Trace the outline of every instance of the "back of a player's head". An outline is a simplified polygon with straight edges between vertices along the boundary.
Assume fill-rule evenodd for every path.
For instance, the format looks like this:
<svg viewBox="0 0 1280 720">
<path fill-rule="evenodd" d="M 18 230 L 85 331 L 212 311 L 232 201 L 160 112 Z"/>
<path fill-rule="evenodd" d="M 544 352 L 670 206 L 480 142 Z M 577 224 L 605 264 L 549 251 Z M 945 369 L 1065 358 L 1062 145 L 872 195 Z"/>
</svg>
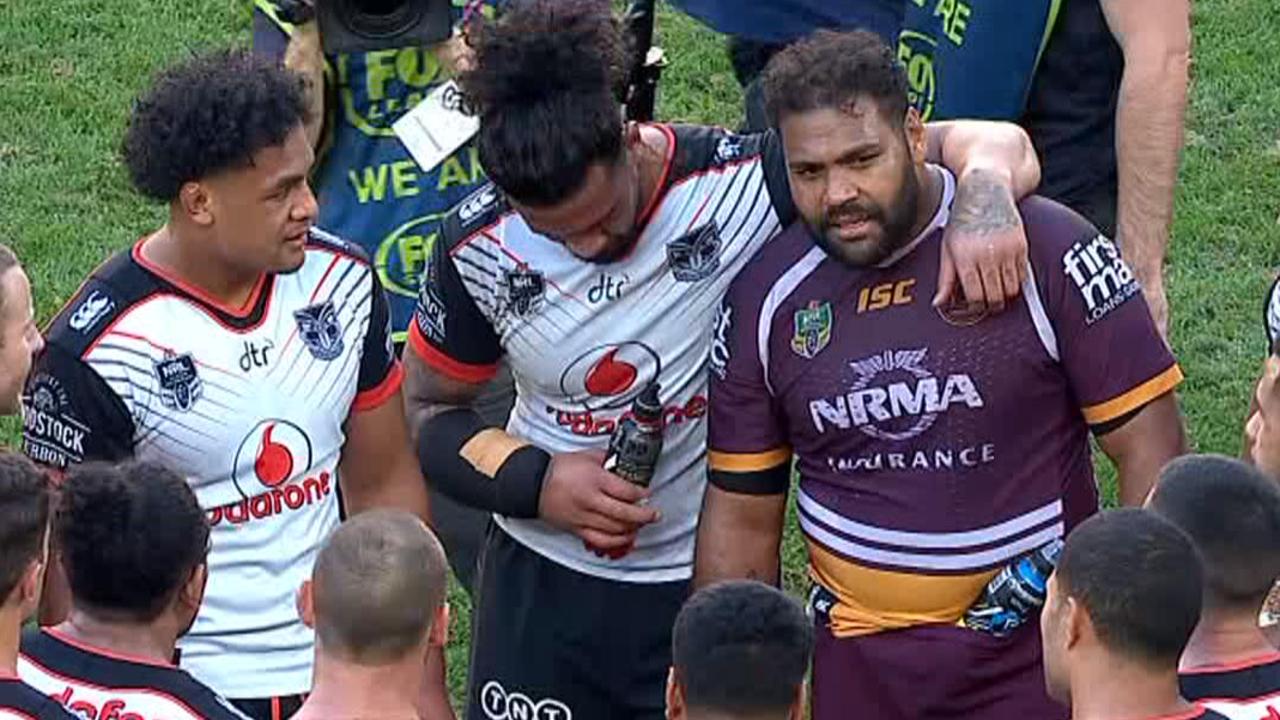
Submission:
<svg viewBox="0 0 1280 720">
<path fill-rule="evenodd" d="M 623 149 L 621 99 L 628 71 L 628 47 L 622 24 L 612 13 L 611 4 L 597 0 L 517 0 L 497 21 L 480 26 L 474 34 L 475 64 L 458 79 L 468 105 L 481 119 L 477 151 L 488 176 L 511 198 L 526 205 L 543 206 L 558 204 L 581 189 L 590 165 L 617 161 Z"/>
<path fill-rule="evenodd" d="M 303 126 L 308 111 L 302 79 L 273 60 L 244 51 L 222 51 L 193 57 L 162 71 L 135 105 L 122 144 L 123 160 L 133 184 L 141 194 L 162 201 L 173 201 L 185 183 L 197 181 L 224 170 L 248 166 L 258 151 L 283 144 L 288 133 Z"/>
<path fill-rule="evenodd" d="M 96 463 L 75 467 L 64 481 L 57 523 L 57 537 L 74 604 L 80 610 L 109 621 L 150 622 L 166 611 L 206 559 L 210 532 L 206 517 L 182 475 L 152 462 L 132 461 L 116 465 Z"/>
<path fill-rule="evenodd" d="M 7 604 L 35 561 L 43 557 L 50 513 L 50 492 L 46 477 L 36 466 L 22 456 L 0 451 L 0 605 Z"/>
<path fill-rule="evenodd" d="M 1174 460 L 1164 470 L 1150 500 L 1150 508 L 1181 528 L 1190 538 L 1200 554 L 1204 570 L 1206 608 L 1247 611 L 1256 614 L 1280 574 L 1280 488 L 1261 471 L 1236 459 L 1211 455 L 1193 455 Z"/>
<path fill-rule="evenodd" d="M 1155 669 L 1175 668 L 1200 616 L 1202 574 L 1199 560 L 1189 538 L 1174 525 L 1154 513 L 1134 508 L 1104 511 L 1077 526 L 1068 537 L 1055 573 L 1058 599 L 1072 598 L 1082 607 L 1090 621 L 1098 641 L 1109 653 Z"/>
<path fill-rule="evenodd" d="M 765 69 L 762 79 L 766 113 L 771 125 L 777 127 L 789 115 L 825 109 L 848 110 L 860 98 L 869 98 L 877 104 L 884 118 L 896 127 L 902 127 L 908 104 L 906 75 L 894 52 L 874 33 L 862 30 L 847 32 L 820 30 L 808 37 L 786 48 L 773 57 Z"/>
<path fill-rule="evenodd" d="M 733 581 L 710 586 L 691 596 L 679 613 L 673 631 L 674 680 L 690 713 L 716 713 L 748 718 L 785 716 L 796 702 L 813 650 L 812 624 L 798 603 L 775 588 L 753 581 Z"/>
<path fill-rule="evenodd" d="M 319 553 L 312 578 L 312 599 L 314 606 L 314 626 L 323 652 L 354 663 L 373 665 L 395 662 L 420 647 L 445 599 L 447 567 L 444 551 L 436 537 L 417 517 L 405 511 L 371 510 L 346 521 L 332 534 Z"/>
</svg>

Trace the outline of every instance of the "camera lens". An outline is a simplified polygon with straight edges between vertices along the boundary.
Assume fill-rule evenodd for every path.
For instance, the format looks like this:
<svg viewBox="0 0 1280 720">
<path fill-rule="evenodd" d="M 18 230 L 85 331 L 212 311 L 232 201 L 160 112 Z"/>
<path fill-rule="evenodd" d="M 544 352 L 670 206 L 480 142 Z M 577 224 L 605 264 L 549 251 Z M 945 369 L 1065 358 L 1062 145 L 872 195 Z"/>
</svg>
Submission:
<svg viewBox="0 0 1280 720">
<path fill-rule="evenodd" d="M 427 3 L 422 0 L 340 0 L 338 13 L 342 22 L 352 33 L 371 39 L 394 37 L 411 28 L 421 21 Z"/>
</svg>

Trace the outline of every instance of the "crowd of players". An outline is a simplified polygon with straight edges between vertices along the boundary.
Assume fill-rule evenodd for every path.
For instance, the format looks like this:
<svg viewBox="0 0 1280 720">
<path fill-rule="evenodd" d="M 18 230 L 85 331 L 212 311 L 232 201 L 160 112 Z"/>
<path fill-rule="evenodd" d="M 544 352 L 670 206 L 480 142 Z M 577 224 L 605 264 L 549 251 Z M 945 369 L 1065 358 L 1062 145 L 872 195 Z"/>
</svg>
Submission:
<svg viewBox="0 0 1280 720">
<path fill-rule="evenodd" d="M 1001 122 L 923 123 L 895 53 L 869 32 L 819 32 L 775 54 L 759 81 L 770 132 L 748 135 L 689 125 L 624 122 L 618 108 L 629 56 L 619 20 L 590 0 L 528 0 L 471 29 L 457 82 L 480 126 L 474 149 L 490 181 L 456 204 L 429 245 L 413 317 L 397 318 L 381 268 L 356 246 L 316 225 L 323 211 L 309 184 L 317 157 L 317 87 L 271 58 L 230 51 L 197 57 L 164 71 L 132 109 L 123 160 L 137 191 L 169 206 L 168 222 L 98 268 L 41 336 L 34 324 L 30 283 L 10 251 L 0 252 L 3 411 L 23 410 L 25 455 L 0 456 L 0 715 L 108 718 L 453 718 L 444 680 L 446 557 L 432 530 L 427 489 L 491 516 L 477 582 L 466 716 L 475 719 L 802 717 L 810 697 L 813 718 L 1252 718 L 1280 716 L 1280 659 L 1257 619 L 1280 570 L 1280 500 L 1274 366 L 1267 366 L 1247 429 L 1249 463 L 1188 452 L 1174 390 L 1184 378 L 1116 244 L 1067 207 L 1034 195 L 1040 167 L 1023 131 Z M 665 448 L 650 486 L 635 487 L 602 468 L 604 442 L 649 384 L 660 386 Z M 966 621 L 993 577 L 1065 538 L 1042 607 L 996 629 Z M 789 491 L 797 474 L 796 504 L 813 583 L 807 611 L 775 589 Z M 1090 442 L 1114 460 L 1126 509 L 1100 512 Z M 515 399 L 504 424 L 475 410 L 509 367 Z M 1280 335 L 1280 302 L 1267 330 Z M 21 630 L 38 607 L 41 627 Z"/>
</svg>

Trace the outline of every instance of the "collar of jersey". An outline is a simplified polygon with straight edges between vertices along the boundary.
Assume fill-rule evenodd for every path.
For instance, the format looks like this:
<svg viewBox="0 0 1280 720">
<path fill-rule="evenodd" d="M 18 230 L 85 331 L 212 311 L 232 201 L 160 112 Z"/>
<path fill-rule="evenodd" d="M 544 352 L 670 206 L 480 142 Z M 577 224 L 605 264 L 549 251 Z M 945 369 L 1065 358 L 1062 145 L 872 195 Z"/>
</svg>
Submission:
<svg viewBox="0 0 1280 720">
<path fill-rule="evenodd" d="M 911 242 L 899 249 L 876 265 L 879 268 L 886 268 L 895 264 L 915 250 L 916 247 L 934 232 L 945 226 L 949 220 L 949 215 L 955 192 L 955 178 L 949 170 L 939 165 L 927 164 L 927 170 L 940 173 L 944 184 L 939 206 L 928 224 Z"/>
<path fill-rule="evenodd" d="M 239 308 L 234 308 L 215 298 L 200 288 L 145 258 L 141 248 L 149 237 L 142 237 L 134 246 L 131 253 L 133 260 L 148 272 L 162 279 L 211 309 L 237 320 L 247 320 L 252 316 L 259 303 L 260 298 L 274 276 L 265 272 L 260 275 L 246 301 Z"/>
<path fill-rule="evenodd" d="M 173 664 L 165 661 L 139 656 L 121 653 L 87 643 L 69 636 L 63 632 L 51 627 L 40 628 L 40 631 L 59 643 L 93 655 L 97 655 L 124 662 L 162 668 L 174 668 Z"/>
</svg>

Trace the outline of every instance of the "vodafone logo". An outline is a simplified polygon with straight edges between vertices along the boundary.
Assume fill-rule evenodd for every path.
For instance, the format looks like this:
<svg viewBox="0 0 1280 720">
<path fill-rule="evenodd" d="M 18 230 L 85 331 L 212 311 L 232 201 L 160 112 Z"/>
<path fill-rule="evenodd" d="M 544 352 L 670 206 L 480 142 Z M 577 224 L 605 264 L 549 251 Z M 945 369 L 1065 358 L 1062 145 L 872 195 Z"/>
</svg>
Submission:
<svg viewBox="0 0 1280 720">
<path fill-rule="evenodd" d="M 560 389 L 570 402 L 584 406 L 587 410 L 615 409 L 625 407 L 651 382 L 659 377 L 661 370 L 661 359 L 654 350 L 640 342 L 626 342 L 620 344 L 599 346 L 584 353 L 570 363 L 560 377 Z"/>
<path fill-rule="evenodd" d="M 309 471 L 313 460 L 312 444 L 305 432 L 296 424 L 279 418 L 261 421 L 241 442 L 234 460 L 233 480 L 240 494 L 246 498 L 261 494 L 264 490 L 277 488 L 299 473 Z"/>
</svg>

